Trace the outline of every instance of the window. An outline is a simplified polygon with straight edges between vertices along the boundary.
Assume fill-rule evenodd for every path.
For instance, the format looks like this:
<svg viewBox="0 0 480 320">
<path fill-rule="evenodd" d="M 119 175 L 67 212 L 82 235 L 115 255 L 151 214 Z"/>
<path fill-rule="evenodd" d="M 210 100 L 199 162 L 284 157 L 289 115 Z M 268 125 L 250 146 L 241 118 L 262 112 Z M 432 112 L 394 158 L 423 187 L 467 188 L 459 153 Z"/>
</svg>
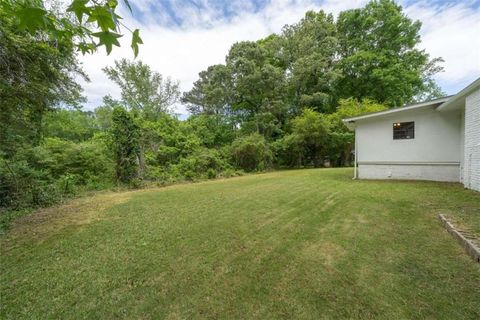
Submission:
<svg viewBox="0 0 480 320">
<path fill-rule="evenodd" d="M 407 139 L 414 139 L 415 133 L 415 127 L 414 122 L 403 122 L 401 123 L 393 123 L 393 138 L 394 140 Z"/>
</svg>

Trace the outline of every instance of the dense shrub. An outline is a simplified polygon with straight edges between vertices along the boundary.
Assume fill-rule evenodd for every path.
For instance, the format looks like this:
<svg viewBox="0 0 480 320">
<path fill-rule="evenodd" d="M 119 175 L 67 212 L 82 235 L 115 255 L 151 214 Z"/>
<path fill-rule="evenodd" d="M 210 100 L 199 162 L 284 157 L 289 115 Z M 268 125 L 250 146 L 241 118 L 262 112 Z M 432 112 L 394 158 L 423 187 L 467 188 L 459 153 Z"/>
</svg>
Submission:
<svg viewBox="0 0 480 320">
<path fill-rule="evenodd" d="M 19 208 L 17 207 L 40 206 L 51 204 L 70 194 L 76 193 L 77 189 L 101 189 L 111 185 L 113 174 L 113 163 L 102 139 L 92 139 L 88 141 L 77 143 L 56 138 L 46 138 L 38 147 L 25 148 L 18 152 L 13 159 L 0 158 L 0 207 Z"/>
<path fill-rule="evenodd" d="M 100 132 L 100 126 L 97 121 L 92 112 L 86 112 L 78 110 L 72 110 L 60 109 L 45 115 L 43 129 L 45 137 L 59 137 L 66 140 L 77 141 L 85 141 L 93 137 L 95 133 Z"/>
<path fill-rule="evenodd" d="M 179 148 L 165 145 L 161 145 L 157 148 L 156 152 L 153 152 L 149 153 L 147 161 L 152 165 L 155 166 L 164 166 L 177 161 L 180 155 L 181 150 Z"/>
<path fill-rule="evenodd" d="M 285 137 L 276 141 L 272 144 L 276 157 L 275 157 L 277 165 L 280 167 L 296 167 L 300 166 L 303 162 L 303 150 L 302 146 L 298 142 L 298 136 L 290 134 L 285 136 Z"/>
<path fill-rule="evenodd" d="M 17 207 L 22 202 L 32 204 L 32 200 L 31 196 L 27 194 L 32 189 L 29 182 L 34 182 L 33 176 L 35 171 L 30 167 L 26 161 L 21 161 L 17 160 L 13 161 L 2 158 L 0 160 L 0 206 L 6 208 Z M 27 198 L 31 198 L 27 202 Z"/>
<path fill-rule="evenodd" d="M 328 156 L 328 148 L 331 137 L 328 122 L 325 116 L 319 113 L 309 109 L 305 109 L 302 115 L 297 117 L 292 120 L 292 132 L 278 142 L 277 147 L 283 162 L 288 165 L 303 166 L 313 166 L 317 167 L 323 164 L 323 160 Z"/>
<path fill-rule="evenodd" d="M 196 178 L 207 178 L 209 179 L 214 178 L 221 172 L 231 167 L 218 151 L 214 149 L 200 148 L 190 155 L 184 158 L 181 158 L 179 162 L 175 167 L 181 176 L 188 180 L 193 180 Z"/>
<path fill-rule="evenodd" d="M 184 123 L 193 134 L 200 139 L 202 145 L 208 148 L 217 148 L 217 147 L 229 144 L 234 140 L 235 134 L 231 123 L 229 123 L 229 119 L 218 115 L 199 115 L 195 116 L 192 116 Z"/>
<path fill-rule="evenodd" d="M 255 133 L 247 136 L 239 137 L 232 143 L 230 151 L 234 164 L 238 167 L 246 171 L 264 170 L 270 167 L 273 159 L 273 155 L 270 147 L 262 135 Z"/>
<path fill-rule="evenodd" d="M 47 138 L 40 146 L 32 149 L 32 153 L 29 157 L 32 165 L 36 169 L 48 170 L 51 177 L 57 179 L 62 176 L 67 175 L 72 176 L 76 183 L 84 185 L 96 180 L 103 181 L 107 180 L 111 181 L 113 174 L 113 162 L 102 138 L 94 139 L 77 143 L 56 138 Z"/>
</svg>

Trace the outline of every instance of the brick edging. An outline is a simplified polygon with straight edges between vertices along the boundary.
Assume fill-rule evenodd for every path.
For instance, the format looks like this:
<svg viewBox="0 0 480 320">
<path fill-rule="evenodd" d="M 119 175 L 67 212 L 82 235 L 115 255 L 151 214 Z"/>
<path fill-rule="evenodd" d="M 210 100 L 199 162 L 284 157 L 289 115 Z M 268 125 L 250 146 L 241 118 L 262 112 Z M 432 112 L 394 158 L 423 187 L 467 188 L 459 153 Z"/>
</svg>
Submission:
<svg viewBox="0 0 480 320">
<path fill-rule="evenodd" d="M 471 241 L 467 239 L 458 231 L 455 228 L 445 217 L 443 214 L 439 214 L 438 216 L 441 221 L 449 233 L 463 246 L 466 251 L 476 262 L 480 262 L 480 248 L 479 248 Z"/>
</svg>

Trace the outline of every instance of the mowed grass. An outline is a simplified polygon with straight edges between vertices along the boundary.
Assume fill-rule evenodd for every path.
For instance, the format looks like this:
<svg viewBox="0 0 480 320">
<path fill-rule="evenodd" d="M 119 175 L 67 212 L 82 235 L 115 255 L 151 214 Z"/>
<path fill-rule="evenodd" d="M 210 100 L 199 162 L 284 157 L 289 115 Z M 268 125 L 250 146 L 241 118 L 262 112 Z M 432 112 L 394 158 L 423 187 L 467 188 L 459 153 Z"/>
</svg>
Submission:
<svg viewBox="0 0 480 320">
<path fill-rule="evenodd" d="M 320 169 L 276 172 L 223 180 L 123 193 L 108 193 L 73 201 L 67 205 L 42 211 L 18 221 L 1 241 L 1 319 L 324 319 L 338 318 L 367 319 L 480 319 L 480 264 L 474 262 L 440 224 L 436 214 L 443 213 L 480 235 L 480 193 L 463 189 L 459 184 L 423 182 L 351 181 L 352 169 Z"/>
</svg>

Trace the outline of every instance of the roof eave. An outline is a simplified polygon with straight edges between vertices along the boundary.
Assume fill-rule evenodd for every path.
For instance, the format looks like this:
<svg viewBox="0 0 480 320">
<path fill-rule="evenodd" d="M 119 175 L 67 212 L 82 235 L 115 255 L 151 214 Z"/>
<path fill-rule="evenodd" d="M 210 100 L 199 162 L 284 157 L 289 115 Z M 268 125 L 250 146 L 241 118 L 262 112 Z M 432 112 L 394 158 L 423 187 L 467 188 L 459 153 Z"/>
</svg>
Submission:
<svg viewBox="0 0 480 320">
<path fill-rule="evenodd" d="M 443 103 L 436 108 L 437 111 L 445 111 L 461 109 L 464 105 L 463 100 L 467 95 L 479 88 L 480 88 L 480 77 L 479 77 L 469 85 L 462 90 L 457 94 L 447 101 Z"/>
<path fill-rule="evenodd" d="M 348 129 L 352 131 L 355 130 L 356 126 L 356 125 L 355 121 L 346 121 L 346 119 L 343 119 L 342 121 Z"/>
<path fill-rule="evenodd" d="M 433 106 L 444 103 L 449 100 L 452 96 L 442 98 L 413 105 L 409 106 L 390 109 L 378 112 L 366 114 L 349 118 L 341 120 L 345 123 L 353 121 L 361 120 L 375 117 L 382 116 L 394 113 L 401 112 L 418 109 L 419 108 L 423 108 Z"/>
</svg>

